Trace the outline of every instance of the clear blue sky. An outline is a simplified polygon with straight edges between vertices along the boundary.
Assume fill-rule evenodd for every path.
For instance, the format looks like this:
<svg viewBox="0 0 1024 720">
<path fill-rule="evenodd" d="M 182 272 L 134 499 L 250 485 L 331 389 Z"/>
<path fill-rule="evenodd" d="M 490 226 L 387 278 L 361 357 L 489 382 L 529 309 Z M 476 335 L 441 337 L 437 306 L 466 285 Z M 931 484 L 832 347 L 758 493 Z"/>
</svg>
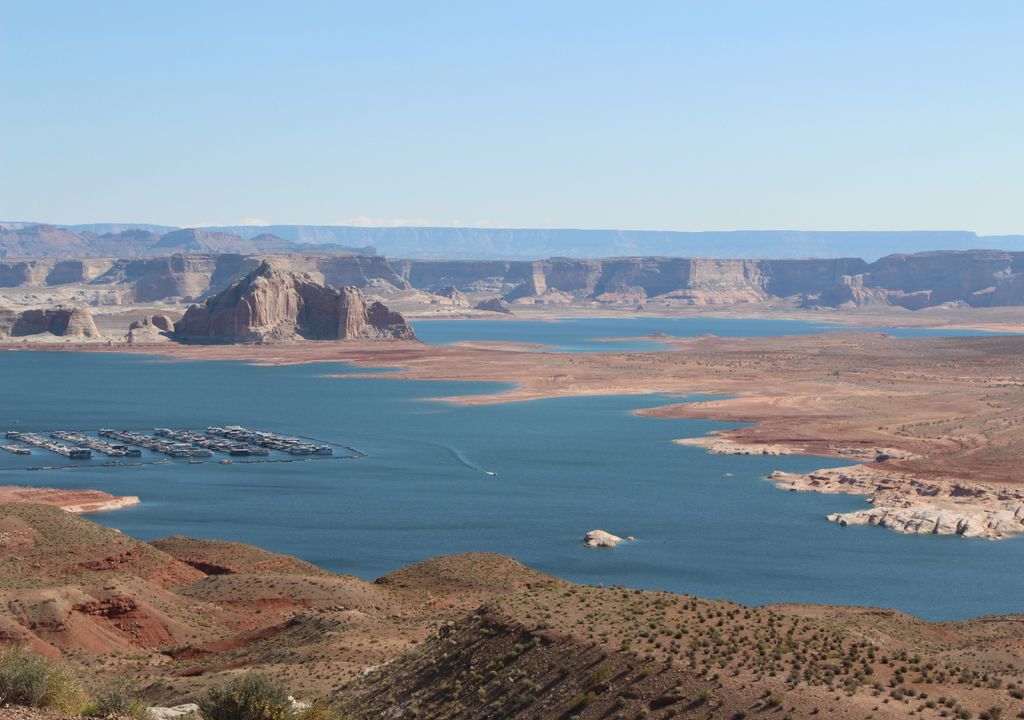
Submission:
<svg viewBox="0 0 1024 720">
<path fill-rule="evenodd" d="M 175 224 L 256 222 L 328 224 L 351 222 L 698 230 L 746 228 L 853 229 L 971 229 L 986 233 L 1024 232 L 1024 1 L 840 1 L 509 2 L 304 2 L 0 0 L 0 218 L 58 222 L 135 221 Z"/>
</svg>

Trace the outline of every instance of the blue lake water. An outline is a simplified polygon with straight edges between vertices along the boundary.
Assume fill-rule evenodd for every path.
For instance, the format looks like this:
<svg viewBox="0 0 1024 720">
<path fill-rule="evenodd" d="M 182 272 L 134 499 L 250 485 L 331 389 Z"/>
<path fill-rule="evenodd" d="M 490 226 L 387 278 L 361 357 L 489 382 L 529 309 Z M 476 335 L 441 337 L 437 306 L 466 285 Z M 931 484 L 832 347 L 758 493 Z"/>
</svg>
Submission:
<svg viewBox="0 0 1024 720">
<path fill-rule="evenodd" d="M 643 418 L 630 411 L 667 402 L 668 396 L 586 397 L 467 407 L 434 400 L 439 397 L 501 389 L 497 384 L 408 381 L 387 377 L 331 379 L 323 376 L 346 369 L 338 363 L 263 368 L 238 362 L 182 362 L 135 355 L 96 353 L 1 352 L 0 357 L 0 430 L 190 427 L 235 423 L 354 446 L 367 457 L 277 464 L 182 464 L 105 468 L 99 459 L 72 470 L 29 471 L 27 464 L 68 464 L 64 458 L 35 449 L 31 459 L 0 453 L 0 483 L 103 490 L 142 497 L 141 506 L 91 517 L 143 540 L 174 534 L 240 541 L 295 555 L 330 569 L 370 578 L 430 556 L 463 551 L 495 551 L 508 554 L 535 568 L 575 581 L 669 590 L 756 604 L 774 602 L 844 603 L 894 607 L 934 620 L 1024 611 L 1024 548 L 1020 538 L 1002 542 L 899 535 L 875 528 L 842 528 L 824 520 L 825 513 L 862 507 L 860 497 L 784 493 L 762 478 L 772 470 L 808 471 L 837 461 L 819 458 L 718 456 L 670 443 L 673 438 L 695 436 L 726 425 L 708 421 Z M 639 539 L 609 551 L 582 548 L 581 534 L 595 527 Z"/>
<path fill-rule="evenodd" d="M 412 322 L 418 337 L 429 344 L 448 344 L 470 341 L 498 341 L 543 344 L 554 350 L 575 352 L 652 351 L 672 349 L 670 345 L 643 337 L 658 333 L 678 337 L 694 337 L 709 334 L 725 337 L 754 337 L 809 334 L 827 332 L 866 330 L 885 333 L 898 337 L 959 336 L 989 334 L 982 331 L 938 328 L 857 328 L 846 325 L 795 320 L 744 318 L 686 317 L 644 317 L 569 318 L 554 320 L 481 319 L 437 320 L 421 320 Z"/>
</svg>

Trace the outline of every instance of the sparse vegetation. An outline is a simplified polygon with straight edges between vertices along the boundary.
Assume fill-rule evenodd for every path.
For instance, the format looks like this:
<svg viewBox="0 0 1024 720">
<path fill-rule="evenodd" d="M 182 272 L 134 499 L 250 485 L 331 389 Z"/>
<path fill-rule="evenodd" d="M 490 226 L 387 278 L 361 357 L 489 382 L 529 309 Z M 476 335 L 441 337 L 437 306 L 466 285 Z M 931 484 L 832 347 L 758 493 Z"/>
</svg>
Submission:
<svg viewBox="0 0 1024 720">
<path fill-rule="evenodd" d="M 204 720 L 287 720 L 294 716 L 292 705 L 286 690 L 262 675 L 248 674 L 223 685 L 211 688 L 198 704 Z"/>
<path fill-rule="evenodd" d="M 15 646 L 0 650 L 0 704 L 15 704 L 53 710 L 66 713 L 79 713 L 87 702 L 86 692 L 69 668 L 32 653 L 28 648 Z"/>
<path fill-rule="evenodd" d="M 136 684 L 129 679 L 120 679 L 106 684 L 95 693 L 93 699 L 86 707 L 82 714 L 90 717 L 103 718 L 114 716 L 121 718 L 131 718 L 135 720 L 149 720 L 146 711 L 146 703 L 140 698 Z"/>
</svg>

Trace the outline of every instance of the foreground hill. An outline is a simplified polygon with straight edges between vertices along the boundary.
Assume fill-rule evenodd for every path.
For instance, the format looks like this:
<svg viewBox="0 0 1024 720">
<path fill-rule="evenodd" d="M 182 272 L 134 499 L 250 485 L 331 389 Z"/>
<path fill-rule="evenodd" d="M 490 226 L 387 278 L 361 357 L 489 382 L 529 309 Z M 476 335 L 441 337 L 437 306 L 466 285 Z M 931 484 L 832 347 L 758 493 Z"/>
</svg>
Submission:
<svg viewBox="0 0 1024 720">
<path fill-rule="evenodd" d="M 538 573 L 499 555 L 471 554 L 437 558 L 404 568 L 374 582 L 329 573 L 301 561 L 236 544 L 176 537 L 146 545 L 51 507 L 0 504 L 0 637 L 63 659 L 92 681 L 118 676 L 139 679 L 150 702 L 167 704 L 191 701 L 208 686 L 249 671 L 265 673 L 303 697 L 329 695 L 348 718 L 765 717 L 890 718 L 1014 717 L 1024 709 L 1024 619 L 1012 617 L 932 624 L 892 611 L 837 607 L 787 606 L 757 608 L 666 593 L 575 585 Z"/>
</svg>

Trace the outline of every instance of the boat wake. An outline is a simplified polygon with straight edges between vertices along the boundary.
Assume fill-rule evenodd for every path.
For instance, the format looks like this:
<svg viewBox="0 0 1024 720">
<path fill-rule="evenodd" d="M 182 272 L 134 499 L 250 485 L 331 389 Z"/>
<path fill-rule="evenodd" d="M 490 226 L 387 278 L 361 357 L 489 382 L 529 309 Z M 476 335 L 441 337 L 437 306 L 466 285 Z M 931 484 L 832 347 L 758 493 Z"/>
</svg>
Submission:
<svg viewBox="0 0 1024 720">
<path fill-rule="evenodd" d="M 456 448 L 442 443 L 430 442 L 429 444 L 434 445 L 449 452 L 454 459 L 460 464 L 469 469 L 491 476 L 496 476 L 497 472 L 486 469 L 474 463 L 467 458 Z"/>
</svg>

